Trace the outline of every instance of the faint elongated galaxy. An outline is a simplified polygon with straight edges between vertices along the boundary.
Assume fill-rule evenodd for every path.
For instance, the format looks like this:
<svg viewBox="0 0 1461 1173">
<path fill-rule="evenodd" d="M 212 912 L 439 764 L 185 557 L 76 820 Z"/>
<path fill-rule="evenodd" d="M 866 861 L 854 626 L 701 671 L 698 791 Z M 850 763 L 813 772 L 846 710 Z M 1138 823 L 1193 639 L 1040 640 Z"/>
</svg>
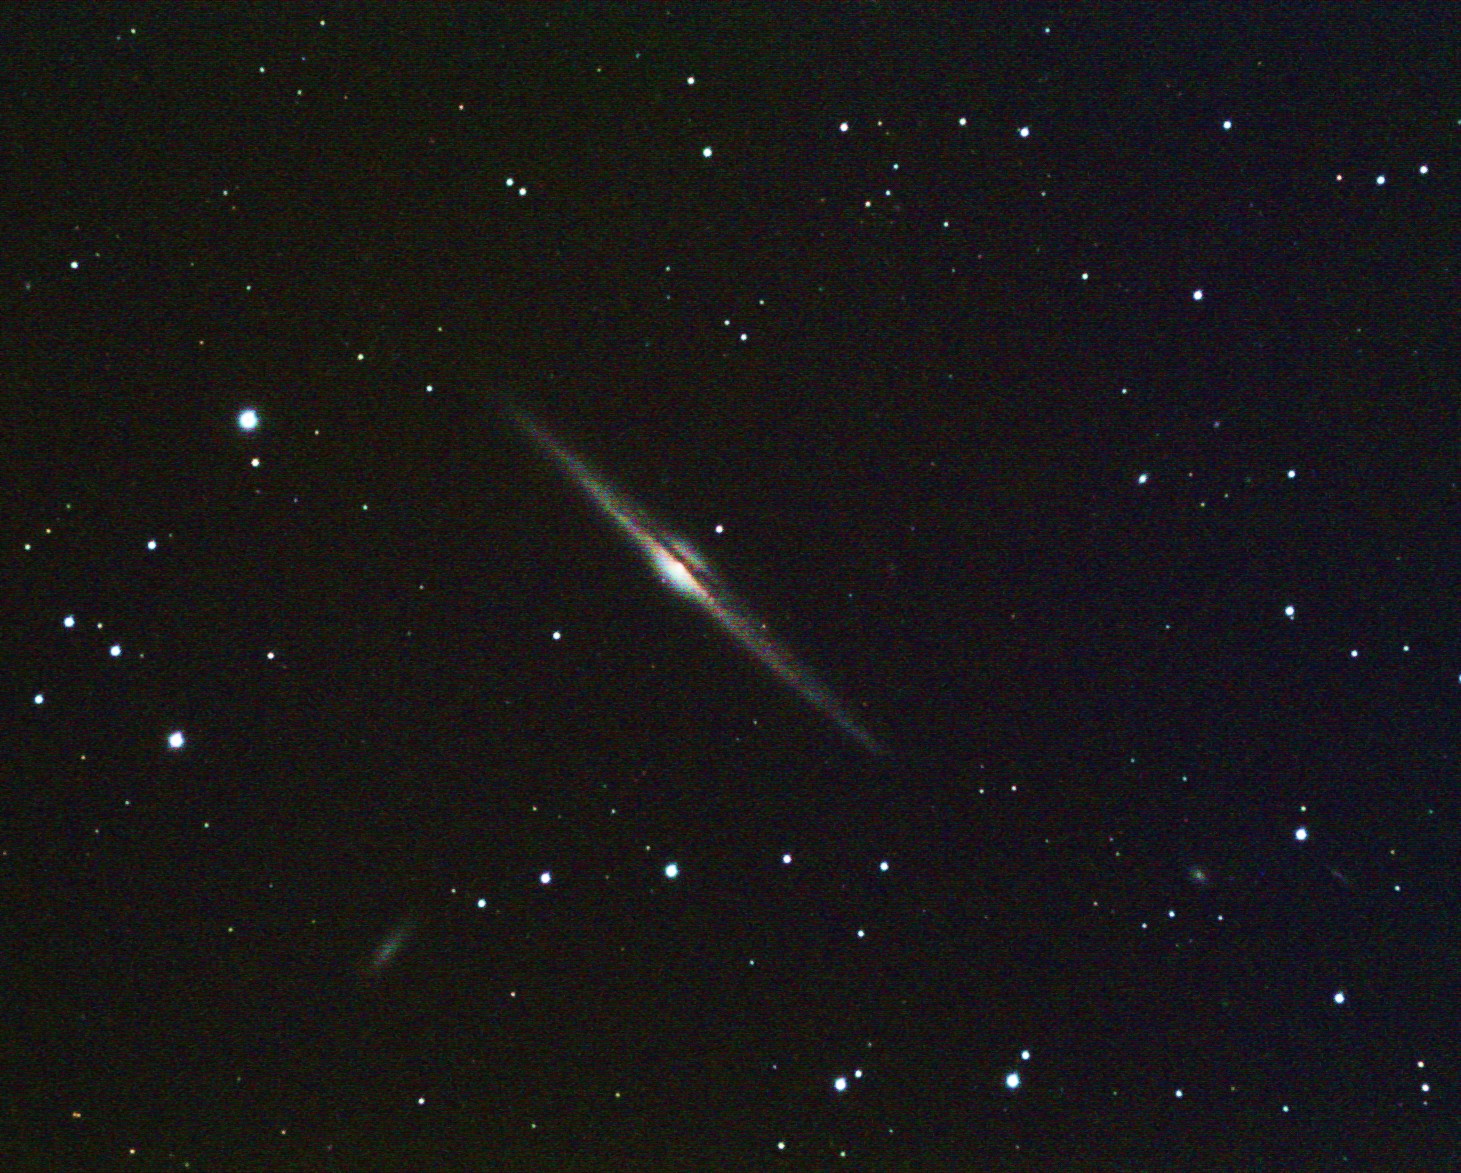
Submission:
<svg viewBox="0 0 1461 1173">
<path fill-rule="evenodd" d="M 767 627 L 729 593 L 709 563 L 689 544 L 655 521 L 650 514 L 604 479 L 519 408 L 509 408 L 509 417 L 542 451 L 582 489 L 596 507 L 634 544 L 664 584 L 699 607 L 750 655 L 872 755 L 886 752 L 879 742 L 856 721 L 844 703 L 813 674 L 808 667 L 768 632 Z"/>
</svg>

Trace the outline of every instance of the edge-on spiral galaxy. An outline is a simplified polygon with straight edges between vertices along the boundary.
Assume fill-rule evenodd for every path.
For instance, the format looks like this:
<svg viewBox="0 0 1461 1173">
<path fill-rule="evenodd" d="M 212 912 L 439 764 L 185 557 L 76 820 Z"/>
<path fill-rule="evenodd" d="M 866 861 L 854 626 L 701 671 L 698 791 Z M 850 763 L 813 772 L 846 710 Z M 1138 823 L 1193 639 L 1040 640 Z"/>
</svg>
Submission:
<svg viewBox="0 0 1461 1173">
<path fill-rule="evenodd" d="M 646 511 L 604 479 L 519 408 L 509 408 L 509 417 L 588 497 L 593 504 L 632 542 L 663 582 L 682 597 L 695 604 L 746 651 L 869 753 L 883 754 L 883 746 L 855 720 L 847 708 L 798 658 L 768 633 L 766 626 L 732 597 L 708 563 L 690 545 L 658 524 Z"/>
</svg>

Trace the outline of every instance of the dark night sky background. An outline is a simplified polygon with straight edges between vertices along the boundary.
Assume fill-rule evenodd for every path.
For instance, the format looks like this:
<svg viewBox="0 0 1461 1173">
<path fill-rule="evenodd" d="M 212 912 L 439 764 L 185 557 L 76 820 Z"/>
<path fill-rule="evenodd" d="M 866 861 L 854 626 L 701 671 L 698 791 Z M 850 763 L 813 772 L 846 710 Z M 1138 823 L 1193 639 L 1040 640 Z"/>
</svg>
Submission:
<svg viewBox="0 0 1461 1173">
<path fill-rule="evenodd" d="M 1456 283 L 1461 27 L 1451 6 L 884 5 L 14 6 L 4 20 L 0 283 L 0 614 L 6 634 L 0 710 L 0 1162 L 6 1169 L 1041 1170 L 1461 1168 L 1461 960 Z M 890 750 L 870 756 L 671 592 L 503 412 L 514 402 L 693 546 Z"/>
</svg>

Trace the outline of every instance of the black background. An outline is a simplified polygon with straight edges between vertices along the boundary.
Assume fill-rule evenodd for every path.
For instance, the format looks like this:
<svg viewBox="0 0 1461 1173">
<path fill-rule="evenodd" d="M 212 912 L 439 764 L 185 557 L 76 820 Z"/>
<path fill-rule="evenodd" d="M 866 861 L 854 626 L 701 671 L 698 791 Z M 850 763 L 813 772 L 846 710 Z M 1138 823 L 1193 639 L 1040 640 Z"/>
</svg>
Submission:
<svg viewBox="0 0 1461 1173">
<path fill-rule="evenodd" d="M 14 7 L 5 18 L 0 349 L 3 394 L 0 721 L 0 1159 L 8 1169 L 1453 1169 L 1461 1159 L 1457 1109 L 1457 357 L 1458 26 L 1450 6 L 539 5 Z M 502 413 L 514 402 L 700 551 L 775 634 L 818 670 L 890 752 L 869 756 L 670 593 Z"/>
</svg>

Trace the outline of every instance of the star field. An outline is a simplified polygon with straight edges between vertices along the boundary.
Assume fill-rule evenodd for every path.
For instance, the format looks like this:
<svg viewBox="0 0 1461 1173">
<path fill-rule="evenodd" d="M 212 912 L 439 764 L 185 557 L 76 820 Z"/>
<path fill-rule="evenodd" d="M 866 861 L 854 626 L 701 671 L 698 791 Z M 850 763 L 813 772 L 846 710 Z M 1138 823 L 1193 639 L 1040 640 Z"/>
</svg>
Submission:
<svg viewBox="0 0 1461 1173">
<path fill-rule="evenodd" d="M 1461 715 L 1455 294 L 1461 123 L 1453 13 L 1356 5 L 1280 12 L 851 4 L 755 10 L 652 6 L 40 6 L 12 17 L 4 264 L 3 736 L 9 770 L 0 787 L 1 1166 L 7 1169 L 1007 1170 L 1453 1168 L 1458 1164 L 1457 727 Z"/>
</svg>

